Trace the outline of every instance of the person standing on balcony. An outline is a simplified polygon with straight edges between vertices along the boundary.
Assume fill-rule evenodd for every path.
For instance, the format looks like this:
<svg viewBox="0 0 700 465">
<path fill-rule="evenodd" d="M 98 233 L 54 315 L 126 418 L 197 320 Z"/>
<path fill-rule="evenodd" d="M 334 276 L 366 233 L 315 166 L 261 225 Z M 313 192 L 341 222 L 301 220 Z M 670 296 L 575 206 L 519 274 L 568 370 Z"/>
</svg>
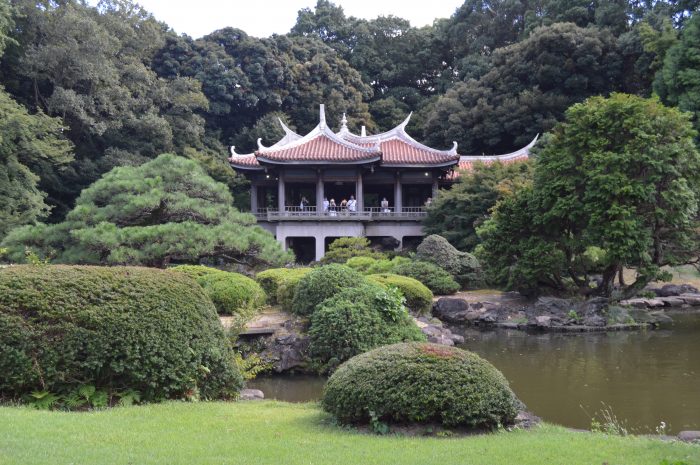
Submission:
<svg viewBox="0 0 700 465">
<path fill-rule="evenodd" d="M 330 200 L 329 206 L 330 216 L 336 216 L 336 204 L 334 199 L 332 197 Z"/>
<path fill-rule="evenodd" d="M 430 207 L 432 203 L 432 198 L 430 197 L 428 197 L 425 203 L 425 207 Z"/>
<path fill-rule="evenodd" d="M 349 200 L 347 203 L 347 207 L 349 212 L 352 213 L 356 212 L 357 208 L 356 200 L 355 200 L 354 196 L 351 195 Z"/>
<path fill-rule="evenodd" d="M 305 211 L 309 204 L 309 203 L 305 196 L 303 196 L 300 203 L 300 209 L 302 212 Z"/>
<path fill-rule="evenodd" d="M 323 213 L 327 213 L 329 210 L 329 202 L 326 196 L 325 198 L 324 196 L 323 201 Z"/>
<path fill-rule="evenodd" d="M 340 204 L 341 211 L 344 215 L 345 214 L 347 213 L 347 209 L 348 203 L 346 199 L 344 198 L 343 198 Z"/>
<path fill-rule="evenodd" d="M 385 196 L 382 200 L 380 204 L 382 213 L 388 213 L 390 212 L 389 207 L 389 203 Z"/>
</svg>

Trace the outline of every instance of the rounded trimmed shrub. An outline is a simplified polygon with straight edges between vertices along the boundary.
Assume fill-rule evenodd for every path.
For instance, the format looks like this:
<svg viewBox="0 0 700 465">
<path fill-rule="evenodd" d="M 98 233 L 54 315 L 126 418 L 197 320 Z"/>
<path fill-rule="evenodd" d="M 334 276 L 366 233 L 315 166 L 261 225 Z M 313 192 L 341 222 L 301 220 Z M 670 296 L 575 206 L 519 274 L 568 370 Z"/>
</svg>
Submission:
<svg viewBox="0 0 700 465">
<path fill-rule="evenodd" d="M 315 269 L 301 278 L 294 294 L 292 305 L 292 311 L 297 314 L 304 316 L 311 315 L 318 304 L 331 297 L 344 288 L 356 287 L 366 282 L 365 278 L 358 272 L 344 265 L 336 264 L 329 264 Z"/>
<path fill-rule="evenodd" d="M 299 277 L 299 279 L 311 271 L 311 268 L 276 268 L 263 271 L 257 274 L 255 278 L 267 295 L 270 304 L 275 304 L 280 303 L 277 297 L 281 283 L 291 277 Z"/>
<path fill-rule="evenodd" d="M 323 408 L 335 416 L 338 421 L 345 424 L 368 423 L 372 417 L 388 423 L 440 423 L 446 426 L 463 426 L 481 428 L 495 428 L 501 425 L 512 424 L 519 409 L 520 403 L 510 388 L 506 379 L 493 365 L 475 354 L 458 348 L 426 343 L 402 343 L 381 347 L 357 356 L 340 366 L 327 382 L 322 402 Z"/>
<path fill-rule="evenodd" d="M 138 391 L 142 400 L 151 401 L 200 395 L 206 398 L 221 398 L 235 394 L 242 387 L 242 377 L 233 363 L 233 354 L 213 305 L 200 286 L 188 276 L 171 271 L 136 267 L 45 266 L 11 266 L 0 270 L 0 397 L 18 398 L 33 391 L 48 391 L 61 394 L 69 393 L 86 384 L 111 392 L 128 389 Z"/>
<path fill-rule="evenodd" d="M 309 274 L 308 273 L 294 275 L 290 275 L 280 282 L 277 292 L 276 298 L 278 303 L 284 311 L 291 312 L 293 311 L 293 301 L 297 288 L 303 277 Z"/>
<path fill-rule="evenodd" d="M 369 274 L 392 273 L 394 268 L 399 265 L 412 262 L 408 257 L 397 256 L 390 259 L 382 259 L 378 260 L 370 257 L 353 257 L 346 262 L 346 265 L 364 274 Z"/>
<path fill-rule="evenodd" d="M 265 304 L 266 296 L 261 286 L 255 281 L 239 273 L 228 272 L 200 265 L 181 265 L 170 269 L 172 270 L 189 275 L 201 285 L 215 306 L 219 315 L 228 315 L 239 316 L 244 320 L 249 318 L 254 312 Z"/>
<path fill-rule="evenodd" d="M 480 283 L 481 267 L 477 258 L 473 255 L 469 253 L 460 251 L 453 246 L 443 237 L 435 233 L 424 238 L 416 251 L 416 259 L 430 262 L 440 267 L 446 271 L 457 281 L 464 286 L 474 285 Z"/>
<path fill-rule="evenodd" d="M 433 294 L 425 285 L 416 279 L 410 277 L 387 273 L 375 274 L 367 276 L 369 280 L 374 281 L 386 286 L 392 286 L 398 288 L 406 299 L 406 306 L 415 313 L 421 314 L 425 314 L 431 311 L 433 300 Z"/>
<path fill-rule="evenodd" d="M 309 355 L 321 372 L 329 372 L 345 361 L 356 355 L 381 345 L 405 341 L 424 341 L 425 337 L 408 313 L 403 304 L 404 298 L 396 288 L 387 289 L 373 283 L 367 283 L 357 287 L 345 289 L 322 302 L 311 315 Z"/>
<path fill-rule="evenodd" d="M 434 264 L 430 262 L 416 260 L 409 263 L 404 263 L 394 267 L 393 272 L 399 275 L 411 277 L 418 280 L 431 290 L 435 295 L 446 295 L 453 294 L 461 288 L 448 272 Z"/>
</svg>

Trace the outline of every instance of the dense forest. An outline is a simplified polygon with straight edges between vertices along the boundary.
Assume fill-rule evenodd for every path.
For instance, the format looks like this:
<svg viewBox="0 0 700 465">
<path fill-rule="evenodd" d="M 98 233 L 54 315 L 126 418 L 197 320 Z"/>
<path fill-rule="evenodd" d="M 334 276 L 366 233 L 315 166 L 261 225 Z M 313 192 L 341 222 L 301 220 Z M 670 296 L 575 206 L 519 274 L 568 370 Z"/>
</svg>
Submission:
<svg viewBox="0 0 700 465">
<path fill-rule="evenodd" d="M 387 130 L 414 111 L 409 132 L 434 147 L 447 147 L 458 140 L 461 154 L 509 152 L 562 121 L 566 108 L 591 96 L 620 91 L 645 97 L 657 93 L 664 103 L 692 112 L 697 129 L 700 106 L 700 16 L 695 16 L 700 0 L 468 0 L 450 16 L 421 29 L 394 15 L 368 20 L 345 16 L 342 8 L 326 0 L 319 0 L 315 8 L 299 10 L 297 22 L 287 34 L 258 39 L 232 27 L 219 30 L 197 39 L 178 33 L 129 0 L 102 0 L 95 8 L 79 0 L 3 0 L 0 9 L 0 238 L 17 225 L 62 221 L 81 191 L 114 167 L 139 165 L 169 151 L 197 161 L 211 177 L 228 185 L 238 207 L 246 207 L 246 182 L 226 165 L 229 144 L 241 152 L 253 150 L 258 137 L 269 143 L 281 134 L 275 118 L 280 117 L 302 133 L 316 125 L 318 104 L 324 102 L 333 118 L 346 111 L 350 128 L 366 125 L 369 131 Z"/>
</svg>

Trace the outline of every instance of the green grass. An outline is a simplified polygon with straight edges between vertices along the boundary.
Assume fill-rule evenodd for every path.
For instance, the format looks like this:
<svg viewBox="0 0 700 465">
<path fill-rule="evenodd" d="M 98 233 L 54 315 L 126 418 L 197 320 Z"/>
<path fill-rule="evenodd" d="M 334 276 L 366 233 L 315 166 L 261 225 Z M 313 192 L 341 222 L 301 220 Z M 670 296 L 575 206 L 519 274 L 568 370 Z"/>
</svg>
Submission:
<svg viewBox="0 0 700 465">
<path fill-rule="evenodd" d="M 181 464 L 185 465 L 210 464 L 331 464 L 335 465 L 352 464 L 426 464 L 541 465 L 550 464 L 575 465 L 660 464 L 664 459 L 671 463 L 681 461 L 693 465 L 700 463 L 700 447 L 637 437 L 613 437 L 600 434 L 571 432 L 561 427 L 545 425 L 533 431 L 505 432 L 482 436 L 444 439 L 434 438 L 378 437 L 341 429 L 332 425 L 329 418 L 315 404 L 294 404 L 266 401 L 255 403 L 203 403 L 193 404 L 173 402 L 157 405 L 118 408 L 90 413 L 49 412 L 9 407 L 0 408 L 0 465 L 75 464 Z"/>
</svg>

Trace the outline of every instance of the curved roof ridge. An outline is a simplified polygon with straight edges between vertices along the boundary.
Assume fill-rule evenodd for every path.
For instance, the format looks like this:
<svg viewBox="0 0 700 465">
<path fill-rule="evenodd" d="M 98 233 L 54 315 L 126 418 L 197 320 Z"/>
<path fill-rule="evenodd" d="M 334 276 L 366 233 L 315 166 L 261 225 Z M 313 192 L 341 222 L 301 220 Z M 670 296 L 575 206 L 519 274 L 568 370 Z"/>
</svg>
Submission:
<svg viewBox="0 0 700 465">
<path fill-rule="evenodd" d="M 539 137 L 539 134 L 537 134 L 530 143 L 523 147 L 515 151 L 509 153 L 497 155 L 464 155 L 460 156 L 460 161 L 475 161 L 484 160 L 488 161 L 503 160 L 507 160 L 524 156 L 529 156 L 529 152 L 531 148 L 535 145 Z"/>
<path fill-rule="evenodd" d="M 259 149 L 254 154 L 263 154 L 280 149 L 289 149 L 297 147 L 313 140 L 320 136 L 324 136 L 328 138 L 332 141 L 347 148 L 360 151 L 367 153 L 375 153 L 380 151 L 378 143 L 371 147 L 362 146 L 351 142 L 335 134 L 327 125 L 319 123 L 314 129 L 304 136 L 292 141 L 285 145 L 266 147 L 259 145 Z"/>
</svg>

